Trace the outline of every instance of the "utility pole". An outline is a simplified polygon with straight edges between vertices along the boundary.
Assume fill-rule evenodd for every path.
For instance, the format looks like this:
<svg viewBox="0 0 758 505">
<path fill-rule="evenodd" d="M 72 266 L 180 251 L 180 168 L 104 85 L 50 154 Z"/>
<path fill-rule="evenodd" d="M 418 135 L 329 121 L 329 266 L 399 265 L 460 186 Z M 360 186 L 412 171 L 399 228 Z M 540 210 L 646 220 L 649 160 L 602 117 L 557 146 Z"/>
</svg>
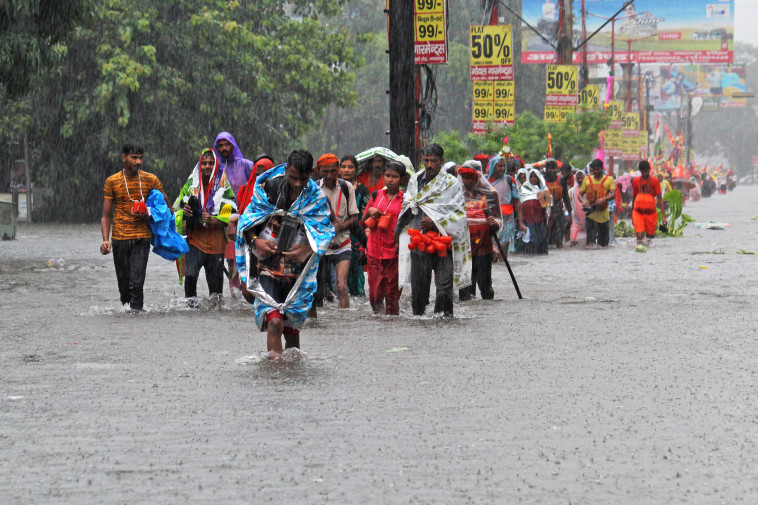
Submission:
<svg viewBox="0 0 758 505">
<path fill-rule="evenodd" d="M 414 0 L 389 0 L 389 70 L 390 142 L 390 147 L 394 152 L 408 156 L 415 165 L 416 157 L 415 134 L 416 91 L 414 55 Z"/>
<path fill-rule="evenodd" d="M 686 169 L 689 165 L 691 157 L 692 135 L 692 94 L 688 92 L 687 97 L 687 109 L 686 128 L 685 132 L 686 136 L 685 140 L 686 158 L 686 162 L 685 167 Z"/>
<path fill-rule="evenodd" d="M 32 193 L 30 172 L 29 159 L 28 138 L 27 134 L 24 134 L 24 156 L 25 176 L 26 196 L 27 218 L 27 223 L 32 223 Z"/>
<path fill-rule="evenodd" d="M 573 59 L 573 0 L 559 0 L 559 20 L 558 37 L 556 53 L 557 57 L 557 63 L 560 65 L 573 65 Z"/>
</svg>

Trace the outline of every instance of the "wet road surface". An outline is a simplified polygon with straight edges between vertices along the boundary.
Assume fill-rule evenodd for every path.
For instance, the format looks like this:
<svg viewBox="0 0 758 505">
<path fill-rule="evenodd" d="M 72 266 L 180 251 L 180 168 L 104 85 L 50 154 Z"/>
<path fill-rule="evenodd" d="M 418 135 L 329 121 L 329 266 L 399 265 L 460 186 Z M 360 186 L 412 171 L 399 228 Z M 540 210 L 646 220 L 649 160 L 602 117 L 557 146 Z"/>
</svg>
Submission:
<svg viewBox="0 0 758 505">
<path fill-rule="evenodd" d="M 253 327 L 251 306 L 226 296 L 224 308 L 186 309 L 173 264 L 151 254 L 145 289 L 147 314 L 130 315 L 120 307 L 112 258 L 99 256 L 99 225 L 20 226 L 17 241 L 0 243 L 0 502 L 7 504 L 337 503 L 341 504 L 414 503 L 654 504 L 669 503 L 754 503 L 758 498 L 758 375 L 757 256 L 739 252 L 758 252 L 758 186 L 746 186 L 684 207 L 696 219 L 731 223 L 726 232 L 689 228 L 681 239 L 661 239 L 644 254 L 635 253 L 631 238 L 608 250 L 565 249 L 540 258 L 513 257 L 511 262 L 526 300 L 518 301 L 504 266 L 495 265 L 496 300 L 456 303 L 454 321 L 411 317 L 407 291 L 397 319 L 372 315 L 366 299 L 353 299 L 349 311 L 326 308 L 302 332 L 304 360 L 271 364 L 247 358 L 265 350 L 265 336 Z"/>
</svg>

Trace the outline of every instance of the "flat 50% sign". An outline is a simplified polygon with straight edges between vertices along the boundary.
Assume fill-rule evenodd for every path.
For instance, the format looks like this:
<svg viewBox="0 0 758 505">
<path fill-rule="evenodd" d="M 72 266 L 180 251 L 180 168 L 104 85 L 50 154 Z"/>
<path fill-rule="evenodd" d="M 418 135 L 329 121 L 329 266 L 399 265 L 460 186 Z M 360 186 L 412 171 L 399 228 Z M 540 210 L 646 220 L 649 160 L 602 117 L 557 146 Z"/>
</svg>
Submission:
<svg viewBox="0 0 758 505">
<path fill-rule="evenodd" d="M 599 89 L 598 85 L 588 85 L 578 93 L 578 107 L 585 109 L 595 109 L 599 108 Z"/>
<path fill-rule="evenodd" d="M 487 25 L 483 26 L 470 26 L 471 48 L 471 62 L 472 66 L 501 65 L 512 65 L 512 58 L 511 39 L 512 37 L 510 25 Z"/>
<path fill-rule="evenodd" d="M 570 65 L 549 65 L 547 71 L 547 95 L 572 95 L 576 94 L 577 82 L 577 67 Z"/>
</svg>

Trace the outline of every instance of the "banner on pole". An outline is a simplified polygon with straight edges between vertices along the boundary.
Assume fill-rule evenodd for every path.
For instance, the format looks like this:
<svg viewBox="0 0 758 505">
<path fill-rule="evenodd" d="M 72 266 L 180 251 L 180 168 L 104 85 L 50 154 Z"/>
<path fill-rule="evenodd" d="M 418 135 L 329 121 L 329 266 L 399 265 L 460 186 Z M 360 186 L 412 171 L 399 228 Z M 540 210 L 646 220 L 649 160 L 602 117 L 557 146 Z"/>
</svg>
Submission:
<svg viewBox="0 0 758 505">
<path fill-rule="evenodd" d="M 497 125 L 513 125 L 515 120 L 515 87 L 513 81 L 474 81 L 473 86 L 472 116 L 473 134 L 483 134 L 486 130 L 486 125 L 490 122 Z"/>
<path fill-rule="evenodd" d="M 429 64 L 447 64 L 446 2 L 442 0 L 416 0 L 414 7 L 414 17 L 415 37 L 414 52 L 416 65 Z"/>
<path fill-rule="evenodd" d="M 472 81 L 503 80 L 513 80 L 512 51 L 512 25 L 484 25 L 484 26 L 470 26 L 470 48 L 471 66 L 470 75 Z"/>
<path fill-rule="evenodd" d="M 550 122 L 560 122 L 565 121 L 567 115 L 575 111 L 578 102 L 577 87 L 577 67 L 573 65 L 548 65 L 546 77 L 546 99 L 544 120 Z"/>
</svg>

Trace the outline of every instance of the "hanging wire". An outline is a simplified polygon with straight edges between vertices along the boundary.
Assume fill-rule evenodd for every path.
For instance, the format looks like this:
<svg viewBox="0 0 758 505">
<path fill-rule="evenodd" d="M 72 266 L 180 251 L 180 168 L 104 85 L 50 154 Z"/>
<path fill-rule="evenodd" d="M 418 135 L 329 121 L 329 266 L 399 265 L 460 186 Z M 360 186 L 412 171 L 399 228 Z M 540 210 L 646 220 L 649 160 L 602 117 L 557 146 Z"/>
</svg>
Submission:
<svg viewBox="0 0 758 505">
<path fill-rule="evenodd" d="M 438 97 L 436 85 L 436 69 L 429 65 L 425 64 L 421 67 L 422 75 L 422 84 L 419 103 L 416 104 L 419 109 L 419 128 L 420 136 L 425 139 L 429 139 L 433 136 L 431 128 L 438 108 Z"/>
</svg>

